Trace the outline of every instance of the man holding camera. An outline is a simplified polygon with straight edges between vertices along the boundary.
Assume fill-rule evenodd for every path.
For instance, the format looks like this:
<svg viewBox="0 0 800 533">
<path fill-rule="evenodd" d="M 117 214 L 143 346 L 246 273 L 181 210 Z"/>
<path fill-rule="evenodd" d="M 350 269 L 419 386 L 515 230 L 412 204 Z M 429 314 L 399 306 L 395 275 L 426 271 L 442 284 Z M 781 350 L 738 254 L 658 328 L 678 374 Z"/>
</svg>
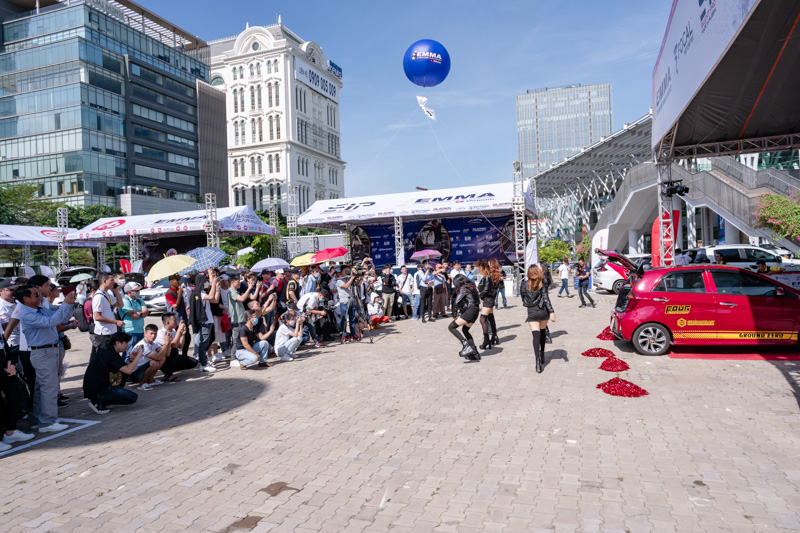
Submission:
<svg viewBox="0 0 800 533">
<path fill-rule="evenodd" d="M 318 310 L 318 302 L 324 302 L 324 296 L 317 292 L 310 292 L 303 295 L 298 302 L 298 310 L 304 315 L 308 317 L 305 324 L 309 331 L 309 335 L 314 341 L 314 346 L 318 348 L 325 347 L 319 339 L 316 330 L 316 323 L 317 317 L 325 317 L 327 313 L 323 310 Z"/>
<path fill-rule="evenodd" d="M 122 307 L 123 298 L 118 284 L 114 277 L 111 273 L 99 273 L 98 278 L 99 288 L 92 299 L 92 308 L 94 323 L 94 335 L 92 339 L 92 349 L 90 357 L 94 356 L 98 349 L 108 344 L 111 336 L 124 326 L 124 322 L 117 319 L 114 310 Z"/>
<path fill-rule="evenodd" d="M 396 292 L 397 288 L 397 282 L 394 276 L 391 272 L 391 265 L 387 264 L 382 267 L 381 282 L 381 297 L 383 305 L 384 316 L 387 316 L 392 322 L 392 318 Z"/>
<path fill-rule="evenodd" d="M 338 307 L 340 314 L 340 329 L 342 333 L 342 342 L 349 342 L 352 340 L 359 340 L 355 331 L 355 303 L 353 299 L 352 287 L 357 275 L 354 268 L 346 268 L 343 275 L 337 278 L 336 283 L 338 299 Z M 348 337 L 346 326 L 349 321 L 350 334 Z"/>
</svg>

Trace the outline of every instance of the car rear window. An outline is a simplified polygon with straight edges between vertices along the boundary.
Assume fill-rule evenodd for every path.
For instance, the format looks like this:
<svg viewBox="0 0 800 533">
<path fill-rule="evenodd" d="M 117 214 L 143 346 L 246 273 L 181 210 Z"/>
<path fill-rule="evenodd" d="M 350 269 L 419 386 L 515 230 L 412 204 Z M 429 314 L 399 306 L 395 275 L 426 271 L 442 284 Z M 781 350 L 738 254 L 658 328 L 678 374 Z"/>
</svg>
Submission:
<svg viewBox="0 0 800 533">
<path fill-rule="evenodd" d="M 658 283 L 653 290 L 657 292 L 690 293 L 706 293 L 705 285 L 703 279 L 703 271 L 699 270 L 686 270 L 682 271 L 678 271 L 666 274 Z"/>
<path fill-rule="evenodd" d="M 741 272 L 731 271 L 713 271 L 712 276 L 718 293 L 722 294 L 752 296 L 775 296 L 777 293 L 777 286 L 765 279 L 752 275 Z"/>
</svg>

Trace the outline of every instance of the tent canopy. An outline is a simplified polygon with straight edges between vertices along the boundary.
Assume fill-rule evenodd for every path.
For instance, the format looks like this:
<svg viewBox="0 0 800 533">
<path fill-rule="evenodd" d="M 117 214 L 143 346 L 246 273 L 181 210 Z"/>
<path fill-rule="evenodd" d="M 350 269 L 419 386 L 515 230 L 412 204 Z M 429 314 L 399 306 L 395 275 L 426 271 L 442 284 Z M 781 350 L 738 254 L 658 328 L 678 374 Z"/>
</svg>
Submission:
<svg viewBox="0 0 800 533">
<path fill-rule="evenodd" d="M 106 218 L 101 219 L 80 230 L 72 230 L 66 237 L 70 243 L 88 240 L 108 242 L 125 242 L 133 235 L 162 237 L 167 236 L 194 235 L 205 233 L 206 212 L 199 209 L 192 211 Z M 217 208 L 217 216 L 220 234 L 224 236 L 271 235 L 276 231 L 273 227 L 265 224 L 249 206 Z"/>
<path fill-rule="evenodd" d="M 513 183 L 509 181 L 503 183 L 424 191 L 418 191 L 372 196 L 317 201 L 298 218 L 298 225 L 324 228 L 337 227 L 345 223 L 378 224 L 392 221 L 394 217 L 403 217 L 404 221 L 432 218 L 446 218 L 456 216 L 482 215 L 487 216 L 510 213 L 512 209 Z M 532 215 L 535 211 L 530 186 L 526 180 L 524 192 L 526 210 Z"/>
<path fill-rule="evenodd" d="M 17 248 L 26 245 L 33 247 L 58 247 L 58 229 L 51 227 L 39 227 L 7 225 L 0 225 L 0 248 Z M 70 246 L 85 247 L 97 247 L 99 243 L 93 242 L 81 242 L 79 243 L 70 243 Z M 69 228 L 68 232 L 73 232 L 77 230 Z"/>
<path fill-rule="evenodd" d="M 717 2 L 716 7 L 694 1 L 676 0 L 656 69 L 654 81 L 654 108 L 659 125 L 653 127 L 653 144 L 658 143 L 671 126 L 676 126 L 673 142 L 675 157 L 722 155 L 748 152 L 785 150 L 800 147 L 800 23 L 800 0 L 749 0 L 727 4 Z M 729 13 L 731 17 L 742 16 L 745 21 L 703 80 L 703 66 L 693 64 L 716 59 L 711 51 L 704 56 L 707 35 L 717 31 L 717 26 L 724 24 Z M 687 4 L 689 10 L 698 12 L 697 22 L 692 17 L 690 26 L 676 14 L 676 5 L 681 12 L 685 6 L 677 4 Z M 665 109 L 674 98 L 674 111 L 665 112 L 664 121 L 659 121 L 658 114 L 661 100 L 666 101 Z M 685 100 L 674 92 L 687 91 Z"/>
</svg>

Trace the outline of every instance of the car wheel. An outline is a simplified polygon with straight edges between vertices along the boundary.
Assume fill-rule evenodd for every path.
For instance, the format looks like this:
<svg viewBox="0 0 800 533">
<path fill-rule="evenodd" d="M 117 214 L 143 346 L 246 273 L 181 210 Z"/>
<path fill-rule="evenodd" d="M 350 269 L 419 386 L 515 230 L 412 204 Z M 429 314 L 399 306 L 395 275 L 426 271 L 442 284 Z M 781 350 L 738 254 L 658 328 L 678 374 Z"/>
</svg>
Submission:
<svg viewBox="0 0 800 533">
<path fill-rule="evenodd" d="M 648 323 L 638 327 L 634 332 L 632 339 L 633 344 L 636 351 L 643 355 L 654 356 L 659 356 L 664 354 L 669 349 L 671 342 L 671 336 L 669 331 L 665 326 L 655 323 Z"/>
<path fill-rule="evenodd" d="M 619 280 L 615 281 L 612 288 L 612 292 L 615 294 L 619 294 L 624 284 L 624 280 Z"/>
</svg>

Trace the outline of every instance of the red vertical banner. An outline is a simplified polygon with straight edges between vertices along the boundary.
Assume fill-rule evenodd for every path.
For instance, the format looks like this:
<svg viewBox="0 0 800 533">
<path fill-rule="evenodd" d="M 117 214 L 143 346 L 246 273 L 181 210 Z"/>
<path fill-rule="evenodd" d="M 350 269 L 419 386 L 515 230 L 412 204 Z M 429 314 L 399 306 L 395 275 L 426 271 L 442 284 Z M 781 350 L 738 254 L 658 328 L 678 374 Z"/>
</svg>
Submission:
<svg viewBox="0 0 800 533">
<path fill-rule="evenodd" d="M 660 250 L 660 243 L 663 237 L 661 234 L 661 226 L 657 217 L 653 223 L 651 237 L 651 256 L 652 254 L 651 265 L 654 267 L 659 267 L 663 266 Z M 680 219 L 680 210 L 673 210 L 672 219 L 672 231 L 673 239 L 677 234 L 677 229 Z M 665 240 L 665 245 L 669 244 L 669 242 Z M 664 217 L 666 218 L 666 213 L 664 213 Z M 673 259 L 673 266 L 674 264 L 674 257 Z"/>
</svg>

